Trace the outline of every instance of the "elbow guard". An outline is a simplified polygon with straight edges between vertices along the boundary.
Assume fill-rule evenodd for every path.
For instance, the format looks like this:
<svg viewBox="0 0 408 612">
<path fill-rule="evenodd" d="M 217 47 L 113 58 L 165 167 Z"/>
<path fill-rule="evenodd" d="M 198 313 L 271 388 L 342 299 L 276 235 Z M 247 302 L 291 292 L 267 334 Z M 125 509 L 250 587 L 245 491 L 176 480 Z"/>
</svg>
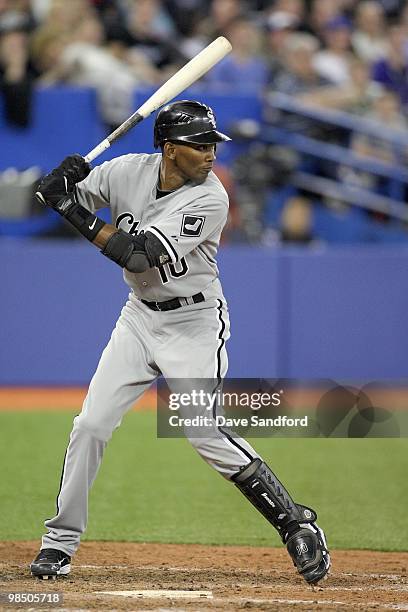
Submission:
<svg viewBox="0 0 408 612">
<path fill-rule="evenodd" d="M 107 257 L 130 272 L 139 273 L 143 272 L 152 267 L 158 267 L 171 260 L 165 248 L 158 238 L 149 232 L 139 234 L 135 236 L 132 236 L 122 230 L 118 230 L 109 239 L 107 243 L 101 252 Z"/>
<path fill-rule="evenodd" d="M 101 251 L 103 255 L 104 255 L 116 263 L 123 268 L 125 267 L 131 271 L 128 267 L 128 264 L 134 254 L 144 255 L 147 264 L 148 264 L 144 248 L 144 244 L 146 239 L 145 235 L 141 234 L 137 236 L 133 236 L 120 229 L 110 237 L 105 246 Z M 147 269 L 148 265 L 144 268 Z"/>
</svg>

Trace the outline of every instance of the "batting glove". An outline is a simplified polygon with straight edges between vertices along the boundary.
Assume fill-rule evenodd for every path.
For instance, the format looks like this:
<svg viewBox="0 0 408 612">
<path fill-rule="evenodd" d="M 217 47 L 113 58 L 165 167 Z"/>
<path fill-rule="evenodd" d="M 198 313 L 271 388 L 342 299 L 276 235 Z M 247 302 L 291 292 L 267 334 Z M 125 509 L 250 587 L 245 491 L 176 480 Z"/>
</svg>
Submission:
<svg viewBox="0 0 408 612">
<path fill-rule="evenodd" d="M 41 202 L 49 205 L 54 208 L 62 198 L 73 191 L 75 184 L 85 179 L 91 171 L 91 167 L 81 155 L 75 154 L 65 158 L 58 167 L 53 170 L 43 178 L 37 190 L 36 195 Z"/>
</svg>

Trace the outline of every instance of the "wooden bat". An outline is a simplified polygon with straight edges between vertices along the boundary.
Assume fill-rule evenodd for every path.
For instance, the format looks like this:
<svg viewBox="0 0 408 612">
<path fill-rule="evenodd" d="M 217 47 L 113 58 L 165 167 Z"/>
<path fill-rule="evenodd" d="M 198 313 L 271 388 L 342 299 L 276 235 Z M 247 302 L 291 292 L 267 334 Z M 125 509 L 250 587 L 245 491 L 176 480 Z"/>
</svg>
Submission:
<svg viewBox="0 0 408 612">
<path fill-rule="evenodd" d="M 107 150 L 112 144 L 136 125 L 148 117 L 151 113 L 171 100 L 196 81 L 208 71 L 231 51 L 232 47 L 229 41 L 221 35 L 194 57 L 169 79 L 139 108 L 115 130 L 105 139 L 101 142 L 85 156 L 85 161 L 90 162 Z"/>
</svg>

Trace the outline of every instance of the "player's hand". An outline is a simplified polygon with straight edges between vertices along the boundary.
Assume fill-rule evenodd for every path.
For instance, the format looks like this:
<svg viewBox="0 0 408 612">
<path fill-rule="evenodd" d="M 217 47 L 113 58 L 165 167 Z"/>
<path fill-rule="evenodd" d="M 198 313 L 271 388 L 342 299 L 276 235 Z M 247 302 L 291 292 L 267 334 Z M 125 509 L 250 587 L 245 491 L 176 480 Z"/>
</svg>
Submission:
<svg viewBox="0 0 408 612">
<path fill-rule="evenodd" d="M 75 184 L 84 180 L 91 170 L 91 166 L 85 160 L 81 155 L 75 154 L 65 158 L 58 167 L 44 177 L 38 187 L 36 195 L 42 202 L 54 207 L 64 196 L 73 191 Z"/>
<path fill-rule="evenodd" d="M 69 183 L 69 187 L 68 192 L 72 190 L 75 184 L 84 180 L 91 170 L 90 164 L 86 162 L 82 156 L 78 154 L 74 154 L 65 158 L 61 163 L 56 169 L 57 172 L 63 173 L 65 177 L 67 177 Z"/>
</svg>

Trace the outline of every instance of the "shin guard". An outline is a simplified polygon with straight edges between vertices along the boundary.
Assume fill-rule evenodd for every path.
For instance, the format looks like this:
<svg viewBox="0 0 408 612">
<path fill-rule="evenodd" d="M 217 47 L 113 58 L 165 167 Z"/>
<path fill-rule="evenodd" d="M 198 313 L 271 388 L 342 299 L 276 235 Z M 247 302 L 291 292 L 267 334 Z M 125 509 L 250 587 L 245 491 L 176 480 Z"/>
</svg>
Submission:
<svg viewBox="0 0 408 612">
<path fill-rule="evenodd" d="M 310 584 L 314 585 L 326 577 L 330 567 L 330 559 L 324 533 L 316 524 L 317 515 L 314 510 L 303 505 L 295 503 L 286 489 L 266 464 L 261 459 L 256 458 L 233 476 L 232 480 L 248 499 L 271 524 L 276 528 L 288 550 L 293 562 L 301 576 Z"/>
<path fill-rule="evenodd" d="M 315 511 L 310 508 L 294 502 L 285 488 L 268 466 L 261 459 L 257 458 L 232 477 L 235 484 L 259 511 L 278 531 L 284 543 L 292 532 L 298 530 L 300 524 L 314 522 L 317 518 Z"/>
</svg>

